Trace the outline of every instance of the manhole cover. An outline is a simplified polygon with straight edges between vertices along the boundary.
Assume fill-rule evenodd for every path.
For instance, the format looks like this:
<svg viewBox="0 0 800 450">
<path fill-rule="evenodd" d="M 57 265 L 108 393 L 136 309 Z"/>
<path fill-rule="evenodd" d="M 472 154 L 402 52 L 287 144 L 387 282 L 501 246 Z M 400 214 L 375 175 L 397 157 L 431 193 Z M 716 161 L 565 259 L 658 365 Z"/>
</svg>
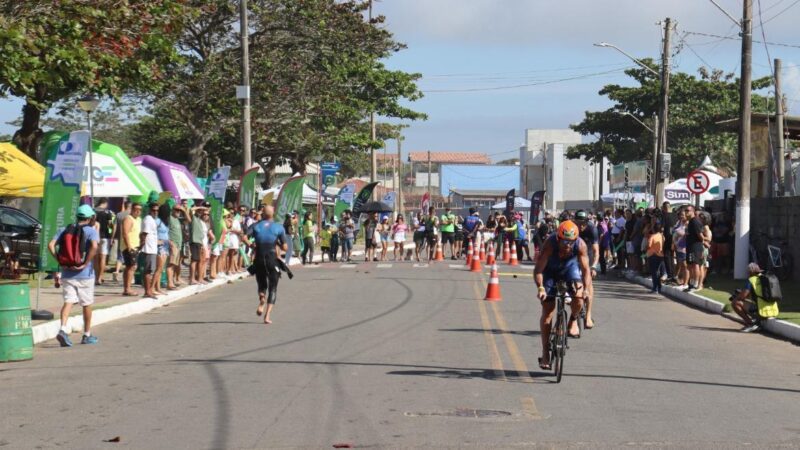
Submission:
<svg viewBox="0 0 800 450">
<path fill-rule="evenodd" d="M 482 409 L 462 408 L 458 408 L 450 411 L 428 412 L 408 412 L 404 415 L 412 417 L 431 416 L 456 417 L 469 418 L 491 418 L 511 416 L 513 414 L 506 411 Z"/>
</svg>

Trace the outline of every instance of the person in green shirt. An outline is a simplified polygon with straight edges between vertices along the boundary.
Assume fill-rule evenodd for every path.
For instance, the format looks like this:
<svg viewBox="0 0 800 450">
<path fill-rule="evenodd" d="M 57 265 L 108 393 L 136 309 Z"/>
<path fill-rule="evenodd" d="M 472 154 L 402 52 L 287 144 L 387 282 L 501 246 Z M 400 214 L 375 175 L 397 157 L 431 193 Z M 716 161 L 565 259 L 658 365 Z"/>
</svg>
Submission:
<svg viewBox="0 0 800 450">
<path fill-rule="evenodd" d="M 323 223 L 320 232 L 321 256 L 322 263 L 324 262 L 324 258 L 326 254 L 329 256 L 329 261 L 332 261 L 332 257 L 330 253 L 331 241 L 332 234 L 329 227 Z"/>
<path fill-rule="evenodd" d="M 441 217 L 441 228 L 442 246 L 445 247 L 449 247 L 451 255 L 451 260 L 455 260 L 454 242 L 455 228 L 456 216 L 451 212 L 451 208 L 449 206 L 445 208 L 445 212 Z M 445 253 L 445 248 L 441 251 Z"/>
<path fill-rule="evenodd" d="M 302 264 L 311 263 L 313 262 L 314 246 L 314 240 L 316 232 L 316 227 L 313 221 L 313 213 L 309 211 L 305 213 L 302 224 L 302 231 L 301 231 L 303 239 L 304 247 L 301 254 L 302 260 Z"/>
<path fill-rule="evenodd" d="M 180 276 L 180 271 L 181 251 L 183 247 L 183 221 L 192 221 L 188 211 L 179 204 L 176 203 L 172 209 L 168 227 L 169 246 L 170 250 L 167 268 L 167 289 L 172 290 L 181 285 Z"/>
</svg>

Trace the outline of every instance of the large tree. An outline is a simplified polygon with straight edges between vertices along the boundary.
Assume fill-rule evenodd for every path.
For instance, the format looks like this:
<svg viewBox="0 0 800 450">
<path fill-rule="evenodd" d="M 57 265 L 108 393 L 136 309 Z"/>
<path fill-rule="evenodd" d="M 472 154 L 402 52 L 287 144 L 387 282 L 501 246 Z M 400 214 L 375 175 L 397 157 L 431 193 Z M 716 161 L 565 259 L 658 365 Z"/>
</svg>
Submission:
<svg viewBox="0 0 800 450">
<path fill-rule="evenodd" d="M 14 144 L 30 155 L 35 155 L 42 132 L 40 125 L 41 116 L 54 104 L 87 93 L 103 96 L 118 97 L 131 90 L 150 91 L 158 87 L 166 66 L 177 58 L 173 38 L 191 11 L 182 0 L 145 0 L 129 1 L 107 0 L 0 0 L 0 46 L 3 50 L 3 60 L 0 66 L 0 96 L 11 95 L 25 99 L 21 127 L 14 135 Z"/>
<path fill-rule="evenodd" d="M 667 151 L 672 154 L 672 175 L 684 175 L 696 167 L 707 154 L 717 166 L 730 170 L 735 170 L 737 145 L 736 134 L 724 129 L 717 122 L 738 117 L 739 101 L 739 82 L 730 74 L 700 69 L 697 76 L 684 73 L 673 73 L 670 80 L 669 116 Z M 603 111 L 585 113 L 585 119 L 570 127 L 583 135 L 596 137 L 597 141 L 574 146 L 568 151 L 569 158 L 585 157 L 593 161 L 599 161 L 604 157 L 615 163 L 628 162 L 638 160 L 652 160 L 653 150 L 653 134 L 625 113 L 634 115 L 652 129 L 654 123 L 653 116 L 658 113 L 660 102 L 660 79 L 643 68 L 628 69 L 625 73 L 637 82 L 639 86 L 606 85 L 598 92 L 614 102 L 613 106 Z M 754 94 L 752 98 L 753 111 L 765 111 L 774 107 L 767 98 Z M 753 91 L 769 86 L 770 78 L 753 79 Z M 650 60 L 645 58 L 644 63 L 658 72 L 659 67 Z"/>
</svg>

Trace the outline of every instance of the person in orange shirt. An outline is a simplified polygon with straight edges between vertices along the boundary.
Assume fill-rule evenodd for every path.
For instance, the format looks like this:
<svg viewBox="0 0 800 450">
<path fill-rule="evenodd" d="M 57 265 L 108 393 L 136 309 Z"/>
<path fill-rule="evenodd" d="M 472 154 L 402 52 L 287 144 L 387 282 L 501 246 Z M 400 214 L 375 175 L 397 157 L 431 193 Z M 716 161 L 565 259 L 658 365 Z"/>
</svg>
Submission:
<svg viewBox="0 0 800 450">
<path fill-rule="evenodd" d="M 664 268 L 664 236 L 662 232 L 663 226 L 660 221 L 654 220 L 654 223 L 647 239 L 647 248 L 646 253 L 648 265 L 652 279 L 652 288 L 651 292 L 656 293 L 661 293 L 662 286 L 661 279 Z"/>
</svg>

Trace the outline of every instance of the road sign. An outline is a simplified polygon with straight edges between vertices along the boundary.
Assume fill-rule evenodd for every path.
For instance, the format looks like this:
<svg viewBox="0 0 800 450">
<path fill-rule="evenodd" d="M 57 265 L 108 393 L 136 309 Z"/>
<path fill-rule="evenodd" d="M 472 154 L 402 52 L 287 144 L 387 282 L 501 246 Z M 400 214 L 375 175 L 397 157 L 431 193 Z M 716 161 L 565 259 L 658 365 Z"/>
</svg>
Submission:
<svg viewBox="0 0 800 450">
<path fill-rule="evenodd" d="M 705 193 L 710 187 L 710 180 L 708 176 L 705 172 L 699 170 L 695 170 L 690 172 L 687 178 L 687 186 L 688 190 L 694 194 L 699 195 Z"/>
</svg>

